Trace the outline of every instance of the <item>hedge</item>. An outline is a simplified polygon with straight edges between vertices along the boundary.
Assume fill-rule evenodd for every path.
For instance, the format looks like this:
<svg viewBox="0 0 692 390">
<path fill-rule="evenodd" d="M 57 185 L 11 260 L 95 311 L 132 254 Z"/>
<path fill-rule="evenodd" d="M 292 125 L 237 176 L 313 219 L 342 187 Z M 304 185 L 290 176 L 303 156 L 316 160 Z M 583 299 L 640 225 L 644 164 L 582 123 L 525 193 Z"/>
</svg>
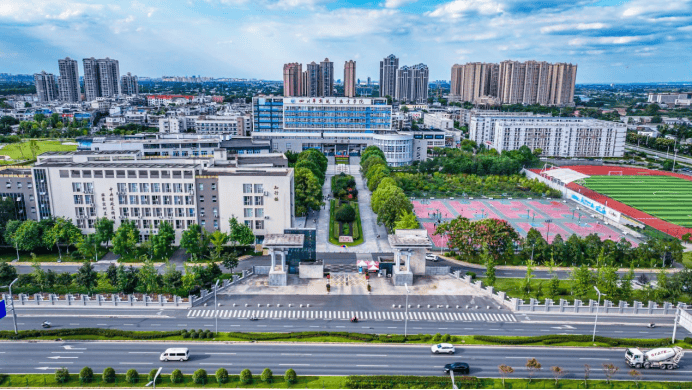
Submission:
<svg viewBox="0 0 692 390">
<path fill-rule="evenodd" d="M 520 337 L 512 336 L 493 336 L 479 335 L 474 337 L 475 340 L 484 342 L 501 344 L 506 345 L 519 345 L 539 343 L 549 344 L 556 344 L 570 342 L 592 342 L 592 335 L 549 335 Z M 650 348 L 667 346 L 671 344 L 669 339 L 618 339 L 601 336 L 595 336 L 595 342 L 603 343 L 612 347 L 623 346 L 634 346 Z M 691 341 L 692 339 L 686 337 L 685 342 Z"/>
<path fill-rule="evenodd" d="M 373 376 L 347 376 L 345 383 L 345 387 L 351 389 L 380 389 L 403 388 L 440 388 L 447 389 L 452 387 L 452 379 L 446 376 L 436 377 L 408 376 L 397 376 L 375 375 Z M 480 383 L 477 377 L 461 377 L 455 376 L 455 383 L 458 388 L 477 388 Z"/>
<path fill-rule="evenodd" d="M 66 329 L 28 330 L 24 330 L 15 335 L 13 331 L 0 331 L 0 339 L 15 339 L 35 338 L 48 336 L 52 337 L 69 336 L 92 336 L 115 337 L 125 337 L 142 340 L 164 338 L 182 335 L 181 331 L 177 330 L 173 331 L 131 331 L 114 329 L 94 328 L 64 328 Z"/>
</svg>

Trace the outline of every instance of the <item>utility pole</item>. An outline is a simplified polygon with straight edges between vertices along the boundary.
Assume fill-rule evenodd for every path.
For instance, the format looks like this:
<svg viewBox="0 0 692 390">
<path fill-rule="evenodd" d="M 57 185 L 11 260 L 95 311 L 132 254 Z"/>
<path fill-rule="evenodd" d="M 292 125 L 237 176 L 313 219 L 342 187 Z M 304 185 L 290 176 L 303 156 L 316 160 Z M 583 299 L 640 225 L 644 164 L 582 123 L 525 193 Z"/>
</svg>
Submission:
<svg viewBox="0 0 692 390">
<path fill-rule="evenodd" d="M 407 331 L 408 313 L 408 298 L 409 290 L 407 284 L 405 284 L 406 292 L 406 302 L 405 321 L 405 338 L 407 335 Z"/>
<path fill-rule="evenodd" d="M 15 334 L 18 334 L 17 321 L 16 311 L 15 308 L 12 292 L 12 285 L 16 282 L 17 282 L 18 278 L 16 278 L 7 286 L 0 286 L 0 287 L 4 288 L 5 287 L 9 287 L 9 301 L 10 307 L 8 307 L 12 310 L 14 327 Z"/>
<path fill-rule="evenodd" d="M 679 306 L 676 310 L 673 333 L 671 343 L 675 344 L 676 333 L 677 329 L 677 325 L 681 314 L 680 312 L 681 310 Z"/>
<path fill-rule="evenodd" d="M 220 280 L 217 280 L 214 287 L 214 293 L 215 311 L 214 309 L 215 317 L 215 334 L 218 335 L 218 312 L 217 297 L 217 293 L 218 287 Z"/>
<path fill-rule="evenodd" d="M 598 314 L 600 306 L 601 293 L 597 287 L 595 285 L 594 287 L 598 294 L 598 298 L 597 309 L 595 319 L 593 334 L 592 341 L 593 343 L 595 340 L 596 328 L 597 324 Z M 602 295 L 605 296 L 605 294 Z"/>
</svg>

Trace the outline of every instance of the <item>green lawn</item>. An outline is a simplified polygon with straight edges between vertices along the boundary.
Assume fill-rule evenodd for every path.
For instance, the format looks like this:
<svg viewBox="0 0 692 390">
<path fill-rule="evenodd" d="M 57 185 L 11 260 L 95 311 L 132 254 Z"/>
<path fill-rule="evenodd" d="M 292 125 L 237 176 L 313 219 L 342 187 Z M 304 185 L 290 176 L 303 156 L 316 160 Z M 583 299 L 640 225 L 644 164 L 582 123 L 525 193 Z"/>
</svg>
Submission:
<svg viewBox="0 0 692 390">
<path fill-rule="evenodd" d="M 682 262 L 686 268 L 692 268 L 692 252 L 684 252 L 683 254 L 683 258 Z"/>
<path fill-rule="evenodd" d="M 30 160 L 34 158 L 29 146 L 29 141 L 25 142 L 17 143 L 7 145 L 0 150 L 0 155 L 7 155 L 14 160 Z M 37 156 L 44 152 L 53 151 L 74 151 L 77 149 L 77 145 L 63 145 L 63 141 L 52 141 L 41 140 L 37 141 L 38 147 Z M 68 141 L 72 143 L 74 141 Z"/>
<path fill-rule="evenodd" d="M 692 227 L 692 181 L 666 176 L 593 176 L 585 179 L 585 186 L 591 189 L 637 209 L 677 225 L 685 227 Z"/>
</svg>

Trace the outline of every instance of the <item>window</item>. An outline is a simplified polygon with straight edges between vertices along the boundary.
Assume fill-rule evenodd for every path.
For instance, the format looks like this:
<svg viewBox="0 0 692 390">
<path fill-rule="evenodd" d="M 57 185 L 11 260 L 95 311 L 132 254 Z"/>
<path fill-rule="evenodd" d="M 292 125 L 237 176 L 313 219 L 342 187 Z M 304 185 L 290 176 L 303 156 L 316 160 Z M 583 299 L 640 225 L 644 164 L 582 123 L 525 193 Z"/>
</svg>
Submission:
<svg viewBox="0 0 692 390">
<path fill-rule="evenodd" d="M 124 183 L 117 183 L 117 192 L 123 192 L 123 193 L 127 191 L 127 185 Z"/>
<path fill-rule="evenodd" d="M 91 204 L 95 203 L 93 201 L 93 196 L 91 195 L 85 195 L 85 203 L 87 204 Z"/>
<path fill-rule="evenodd" d="M 193 197 L 191 196 L 185 196 L 185 203 L 186 205 L 190 205 L 194 204 Z"/>
<path fill-rule="evenodd" d="M 264 221 L 262 220 L 255 220 L 255 229 L 261 230 L 264 229 Z"/>
<path fill-rule="evenodd" d="M 243 193 L 252 193 L 252 184 L 243 184 Z"/>
<path fill-rule="evenodd" d="M 199 191 L 203 191 L 204 190 L 204 186 L 203 183 L 199 183 Z"/>
<path fill-rule="evenodd" d="M 213 224 L 215 229 L 218 229 L 219 227 L 218 220 L 214 220 Z"/>
<path fill-rule="evenodd" d="M 204 217 L 205 215 L 205 210 L 204 208 L 200 208 L 200 217 Z"/>
<path fill-rule="evenodd" d="M 204 202 L 204 196 L 200 196 L 199 198 L 199 202 L 202 203 Z"/>
<path fill-rule="evenodd" d="M 74 203 L 77 204 L 83 204 L 83 197 L 80 195 L 74 195 Z"/>
<path fill-rule="evenodd" d="M 218 218 L 218 210 L 215 206 L 213 209 L 213 214 L 215 218 Z"/>
<path fill-rule="evenodd" d="M 171 184 L 169 183 L 164 183 L 162 184 L 163 188 L 163 192 L 171 193 Z"/>
<path fill-rule="evenodd" d="M 263 184 L 255 184 L 254 187 L 254 192 L 257 193 L 263 193 Z"/>
<path fill-rule="evenodd" d="M 172 198 L 169 194 L 168 196 L 163 196 L 163 204 L 166 205 L 172 205 Z"/>
<path fill-rule="evenodd" d="M 175 193 L 179 193 L 183 192 L 182 189 L 182 184 L 180 183 L 173 183 L 173 192 Z"/>
<path fill-rule="evenodd" d="M 80 183 L 72 183 L 73 192 L 81 192 L 82 186 L 82 184 Z"/>
<path fill-rule="evenodd" d="M 137 192 L 138 188 L 137 183 L 129 183 L 129 191 L 132 192 Z"/>
<path fill-rule="evenodd" d="M 134 195 L 130 195 L 129 198 L 129 203 L 133 205 L 139 204 L 138 200 L 138 196 Z"/>
<path fill-rule="evenodd" d="M 252 228 L 252 221 L 250 220 L 245 220 L 243 221 L 245 225 L 251 228 Z"/>
<path fill-rule="evenodd" d="M 193 208 L 188 208 L 188 216 L 191 217 L 195 217 L 195 210 L 197 209 Z"/>
<path fill-rule="evenodd" d="M 119 204 L 127 204 L 127 196 L 125 195 L 118 195 L 118 200 Z"/>
<path fill-rule="evenodd" d="M 181 205 L 183 204 L 182 200 L 182 196 L 174 196 L 174 204 L 177 205 Z"/>
<path fill-rule="evenodd" d="M 155 205 L 160 205 L 161 203 L 161 197 L 157 195 L 153 195 L 152 198 L 152 204 Z"/>
<path fill-rule="evenodd" d="M 251 206 L 253 204 L 252 201 L 252 196 L 245 196 L 243 197 L 244 201 L 244 205 L 247 206 Z"/>
<path fill-rule="evenodd" d="M 142 195 L 141 198 L 141 204 L 144 205 L 148 205 L 149 203 L 149 196 L 147 195 Z"/>
<path fill-rule="evenodd" d="M 211 185 L 211 190 L 215 191 L 216 189 L 216 183 L 212 182 Z"/>
<path fill-rule="evenodd" d="M 263 201 L 264 197 L 262 196 L 256 196 L 254 197 L 255 205 L 260 206 L 264 205 Z"/>
<path fill-rule="evenodd" d="M 212 202 L 217 202 L 217 196 L 213 195 L 212 198 Z"/>
<path fill-rule="evenodd" d="M 258 218 L 263 218 L 264 216 L 264 209 L 262 208 L 259 208 L 255 209 L 255 217 Z"/>
<path fill-rule="evenodd" d="M 156 192 L 156 193 L 160 192 L 160 183 L 152 183 L 151 188 L 151 192 Z"/>
<path fill-rule="evenodd" d="M 149 192 L 149 184 L 147 183 L 140 183 L 140 192 Z"/>
<path fill-rule="evenodd" d="M 244 211 L 244 217 L 247 218 L 251 218 L 253 215 L 253 209 L 251 208 L 245 208 Z"/>
<path fill-rule="evenodd" d="M 205 220 L 201 220 L 200 222 L 200 226 L 204 227 L 206 226 L 206 222 Z"/>
</svg>

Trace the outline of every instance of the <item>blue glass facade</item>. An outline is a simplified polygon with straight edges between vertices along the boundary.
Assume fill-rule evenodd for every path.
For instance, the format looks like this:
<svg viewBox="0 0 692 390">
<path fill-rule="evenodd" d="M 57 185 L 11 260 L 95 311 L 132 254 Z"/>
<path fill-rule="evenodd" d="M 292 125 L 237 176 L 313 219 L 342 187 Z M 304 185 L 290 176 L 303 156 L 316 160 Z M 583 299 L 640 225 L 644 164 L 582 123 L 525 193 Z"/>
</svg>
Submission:
<svg viewBox="0 0 692 390">
<path fill-rule="evenodd" d="M 279 132 L 283 131 L 283 97 L 255 97 L 253 100 L 253 132 Z"/>
</svg>

